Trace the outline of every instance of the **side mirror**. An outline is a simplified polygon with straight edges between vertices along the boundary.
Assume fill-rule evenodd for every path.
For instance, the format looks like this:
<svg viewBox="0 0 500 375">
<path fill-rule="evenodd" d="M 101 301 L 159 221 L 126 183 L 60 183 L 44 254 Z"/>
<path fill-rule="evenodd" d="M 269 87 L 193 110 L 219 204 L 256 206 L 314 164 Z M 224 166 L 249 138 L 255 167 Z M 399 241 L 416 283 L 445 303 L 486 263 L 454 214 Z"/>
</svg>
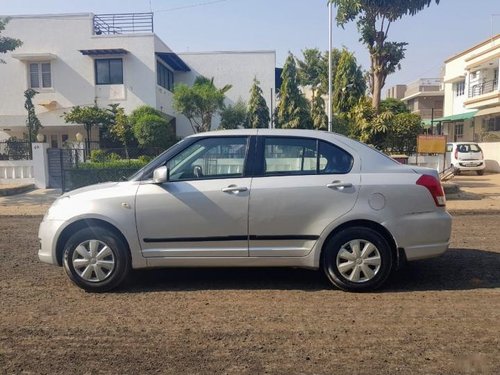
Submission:
<svg viewBox="0 0 500 375">
<path fill-rule="evenodd" d="M 154 170 L 153 175 L 153 182 L 156 184 L 161 184 L 169 181 L 169 170 L 165 165 Z"/>
</svg>

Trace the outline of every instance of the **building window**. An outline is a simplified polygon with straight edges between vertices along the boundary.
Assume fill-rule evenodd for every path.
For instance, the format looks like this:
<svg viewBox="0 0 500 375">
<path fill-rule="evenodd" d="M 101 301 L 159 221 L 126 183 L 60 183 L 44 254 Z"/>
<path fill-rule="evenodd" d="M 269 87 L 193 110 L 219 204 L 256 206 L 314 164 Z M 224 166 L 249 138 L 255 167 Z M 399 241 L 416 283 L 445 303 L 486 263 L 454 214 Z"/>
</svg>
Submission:
<svg viewBox="0 0 500 375">
<path fill-rule="evenodd" d="M 455 136 L 456 140 L 459 140 L 463 138 L 464 123 L 460 123 L 455 125 Z"/>
<path fill-rule="evenodd" d="M 50 141 L 51 145 L 51 148 L 58 148 L 58 139 L 57 135 L 52 134 L 50 137 L 51 143 Z"/>
<path fill-rule="evenodd" d="M 162 87 L 170 91 L 174 90 L 173 89 L 174 81 L 174 75 L 172 71 L 171 71 L 166 67 L 158 61 L 157 62 L 157 84 Z"/>
<path fill-rule="evenodd" d="M 487 130 L 488 132 L 493 131 L 500 131 L 500 117 L 493 117 L 487 120 Z"/>
<path fill-rule="evenodd" d="M 463 81 L 455 83 L 455 96 L 460 96 L 464 95 L 465 87 L 465 81 Z"/>
<path fill-rule="evenodd" d="M 112 59 L 96 59 L 95 63 L 96 85 L 123 84 L 123 62 L 121 58 L 116 58 Z"/>
<path fill-rule="evenodd" d="M 38 62 L 36 63 L 30 63 L 29 66 L 30 84 L 30 88 L 52 88 L 51 75 L 51 66 L 50 62 Z"/>
</svg>

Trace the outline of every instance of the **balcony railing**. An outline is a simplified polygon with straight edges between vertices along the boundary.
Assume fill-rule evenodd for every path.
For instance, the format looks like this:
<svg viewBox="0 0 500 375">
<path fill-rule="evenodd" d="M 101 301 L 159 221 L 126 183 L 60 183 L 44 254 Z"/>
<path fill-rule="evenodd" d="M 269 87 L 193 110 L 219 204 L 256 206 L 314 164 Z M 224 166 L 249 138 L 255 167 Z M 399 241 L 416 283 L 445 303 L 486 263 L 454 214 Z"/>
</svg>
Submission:
<svg viewBox="0 0 500 375">
<path fill-rule="evenodd" d="M 487 81 L 480 83 L 474 83 L 470 85 L 468 93 L 468 97 L 470 98 L 478 96 L 492 92 L 498 90 L 498 81 L 496 80 L 489 80 L 491 81 Z"/>
<path fill-rule="evenodd" d="M 444 110 L 435 108 L 433 113 L 432 110 L 433 109 L 421 109 L 413 111 L 413 113 L 420 115 L 422 119 L 432 119 L 430 118 L 434 117 L 434 119 L 441 117 L 443 117 L 443 111 Z"/>
<path fill-rule="evenodd" d="M 119 34 L 142 33 L 153 33 L 153 13 L 125 13 L 123 14 L 104 14 L 94 15 L 93 22 L 93 30 L 95 35 L 110 35 Z"/>
</svg>

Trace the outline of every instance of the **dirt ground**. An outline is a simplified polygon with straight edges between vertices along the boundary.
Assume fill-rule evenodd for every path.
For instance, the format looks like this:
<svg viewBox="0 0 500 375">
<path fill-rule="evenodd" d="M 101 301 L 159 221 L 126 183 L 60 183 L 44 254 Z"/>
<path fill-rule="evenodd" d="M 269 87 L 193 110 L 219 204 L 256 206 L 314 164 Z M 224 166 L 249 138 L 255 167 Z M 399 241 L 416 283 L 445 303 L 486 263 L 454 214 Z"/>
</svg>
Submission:
<svg viewBox="0 0 500 375">
<path fill-rule="evenodd" d="M 332 289 L 318 272 L 292 269 L 252 269 L 160 270 L 135 272 L 125 286 L 117 292 L 105 294 L 88 294 L 73 286 L 60 268 L 40 263 L 37 258 L 37 228 L 42 217 L 0 217 L 0 373 L 11 374 L 98 374 L 136 374 L 140 373 L 185 374 L 227 373 L 232 374 L 335 374 L 450 374 L 471 373 L 500 374 L 500 237 L 498 214 L 459 215 L 454 218 L 452 247 L 443 257 L 414 263 L 392 277 L 386 287 L 377 293 L 353 294 Z"/>
</svg>

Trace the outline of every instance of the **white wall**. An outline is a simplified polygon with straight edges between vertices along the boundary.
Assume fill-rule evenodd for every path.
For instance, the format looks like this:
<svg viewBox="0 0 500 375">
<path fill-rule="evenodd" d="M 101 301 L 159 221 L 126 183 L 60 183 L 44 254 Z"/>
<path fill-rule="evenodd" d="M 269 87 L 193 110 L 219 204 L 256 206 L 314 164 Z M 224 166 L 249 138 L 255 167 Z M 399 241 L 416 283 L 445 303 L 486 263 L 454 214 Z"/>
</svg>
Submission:
<svg viewBox="0 0 500 375">
<path fill-rule="evenodd" d="M 482 143 L 478 143 L 483 151 L 483 153 L 486 163 L 486 171 L 500 173 L 500 142 L 486 142 Z"/>
<path fill-rule="evenodd" d="M 254 76 L 260 81 L 260 86 L 263 91 L 263 95 L 266 100 L 268 107 L 271 107 L 271 88 L 275 94 L 275 72 L 276 60 L 275 51 L 245 51 L 241 52 L 217 52 L 195 53 L 181 53 L 177 55 L 191 68 L 191 72 L 175 74 L 176 83 L 182 82 L 191 85 L 197 76 L 201 75 L 210 78 L 214 77 L 214 82 L 217 87 L 222 87 L 229 84 L 233 87 L 226 93 L 228 105 L 234 103 L 240 98 L 247 103 L 250 97 L 250 89 L 253 83 Z M 188 121 L 185 117 L 177 115 L 177 136 L 185 136 L 192 133 L 191 127 Z M 213 125 L 214 128 L 218 126 L 219 120 L 215 119 Z"/>
<path fill-rule="evenodd" d="M 39 89 L 40 93 L 34 100 L 35 104 L 45 102 L 55 101 L 56 105 L 47 108 L 36 104 L 36 109 L 45 127 L 65 125 L 61 115 L 74 105 L 92 105 L 97 96 L 100 107 L 112 103 L 119 103 L 128 112 L 140 105 L 145 104 L 156 106 L 156 74 L 154 50 L 154 34 L 100 35 L 92 35 L 92 14 L 77 14 L 73 15 L 30 16 L 13 16 L 3 34 L 23 40 L 22 46 L 4 57 L 7 63 L 0 70 L 0 81 L 2 85 L 0 92 L 0 130 L 17 126 L 24 127 L 25 115 L 23 92 L 28 88 L 28 63 L 15 59 L 11 55 L 40 53 L 56 55 L 56 59 L 51 61 L 52 89 Z M 123 56 L 124 68 L 124 84 L 111 86 L 95 85 L 94 70 L 94 62 L 91 57 L 82 55 L 79 50 L 106 48 L 123 48 L 130 52 Z M 110 99 L 110 90 L 113 94 L 117 99 Z"/>
</svg>

